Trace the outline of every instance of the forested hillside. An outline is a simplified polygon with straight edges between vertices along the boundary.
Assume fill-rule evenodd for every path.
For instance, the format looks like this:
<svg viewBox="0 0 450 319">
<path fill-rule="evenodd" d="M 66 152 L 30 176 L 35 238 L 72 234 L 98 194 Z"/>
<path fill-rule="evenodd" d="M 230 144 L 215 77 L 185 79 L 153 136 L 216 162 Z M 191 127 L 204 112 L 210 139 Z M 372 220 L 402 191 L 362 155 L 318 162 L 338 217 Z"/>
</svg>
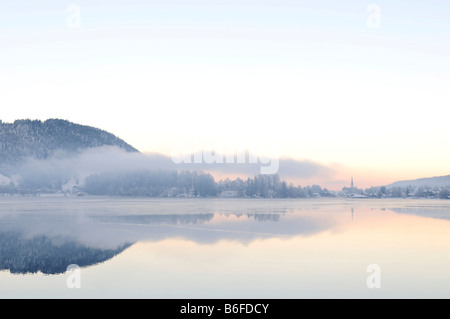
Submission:
<svg viewBox="0 0 450 319">
<path fill-rule="evenodd" d="M 10 165 L 19 163 L 24 159 L 28 157 L 39 159 L 46 159 L 57 151 L 62 151 L 73 153 L 83 149 L 105 146 L 117 146 L 129 152 L 137 152 L 137 150 L 122 140 L 110 133 L 93 127 L 79 125 L 64 120 L 52 119 L 44 122 L 36 120 L 18 120 L 13 123 L 4 123 L 0 120 L 0 163 L 4 165 Z"/>
</svg>

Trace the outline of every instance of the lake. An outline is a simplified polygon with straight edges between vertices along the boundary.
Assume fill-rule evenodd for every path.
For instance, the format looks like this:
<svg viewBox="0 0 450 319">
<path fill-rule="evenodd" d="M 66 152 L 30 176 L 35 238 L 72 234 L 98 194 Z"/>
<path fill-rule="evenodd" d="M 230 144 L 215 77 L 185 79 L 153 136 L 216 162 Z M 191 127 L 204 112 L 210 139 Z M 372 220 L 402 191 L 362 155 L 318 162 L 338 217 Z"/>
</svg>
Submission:
<svg viewBox="0 0 450 319">
<path fill-rule="evenodd" d="M 402 200 L 372 199 L 159 199 L 84 197 L 79 198 L 43 197 L 0 197 L 0 298 L 290 298 L 450 298 L 450 201 L 406 199 Z"/>
</svg>

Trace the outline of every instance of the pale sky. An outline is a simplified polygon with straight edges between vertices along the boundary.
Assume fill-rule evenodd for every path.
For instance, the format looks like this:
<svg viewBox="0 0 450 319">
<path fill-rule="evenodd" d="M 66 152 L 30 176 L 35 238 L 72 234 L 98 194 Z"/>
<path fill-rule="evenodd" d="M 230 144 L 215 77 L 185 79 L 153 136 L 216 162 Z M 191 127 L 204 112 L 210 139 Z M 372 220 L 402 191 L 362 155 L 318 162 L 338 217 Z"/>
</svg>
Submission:
<svg viewBox="0 0 450 319">
<path fill-rule="evenodd" d="M 356 175 L 362 186 L 378 185 L 398 180 L 450 174 L 449 124 L 450 88 L 450 2 L 446 0 L 414 1 L 372 1 L 206 0 L 45 1 L 2 1 L 0 6 L 0 119 L 6 122 L 27 118 L 40 119 L 59 118 L 109 131 L 142 151 L 169 154 L 180 145 L 191 145 L 192 149 L 253 149 L 301 160 L 310 160 L 339 169 L 343 176 Z"/>
</svg>

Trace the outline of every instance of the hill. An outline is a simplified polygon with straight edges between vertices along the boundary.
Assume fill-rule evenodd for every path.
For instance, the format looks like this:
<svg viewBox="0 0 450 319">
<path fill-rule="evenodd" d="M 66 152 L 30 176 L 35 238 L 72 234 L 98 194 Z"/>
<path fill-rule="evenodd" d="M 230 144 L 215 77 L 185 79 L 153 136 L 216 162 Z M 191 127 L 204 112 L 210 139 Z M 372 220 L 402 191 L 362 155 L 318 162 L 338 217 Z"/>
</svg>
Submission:
<svg viewBox="0 0 450 319">
<path fill-rule="evenodd" d="M 421 187 L 436 188 L 434 187 L 450 188 L 450 175 L 445 175 L 447 176 L 439 176 L 427 178 L 423 178 L 412 180 L 399 181 L 386 186 L 386 188 L 399 187 L 409 187 L 409 186 L 418 188 Z"/>
<path fill-rule="evenodd" d="M 44 122 L 36 120 L 18 120 L 13 123 L 4 123 L 0 120 L 0 163 L 10 165 L 19 163 L 26 158 L 46 159 L 57 151 L 64 151 L 70 153 L 75 153 L 81 150 L 91 148 L 105 146 L 117 146 L 129 152 L 138 152 L 135 148 L 108 132 L 92 127 L 75 124 L 68 121 L 56 119 L 51 119 Z"/>
</svg>

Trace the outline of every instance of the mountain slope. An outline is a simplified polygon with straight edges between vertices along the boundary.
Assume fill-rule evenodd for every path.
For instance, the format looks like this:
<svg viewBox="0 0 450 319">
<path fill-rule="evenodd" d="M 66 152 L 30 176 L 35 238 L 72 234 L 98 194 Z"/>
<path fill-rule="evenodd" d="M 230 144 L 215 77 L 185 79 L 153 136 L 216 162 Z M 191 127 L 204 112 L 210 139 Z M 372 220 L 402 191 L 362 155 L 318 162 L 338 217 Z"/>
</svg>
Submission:
<svg viewBox="0 0 450 319">
<path fill-rule="evenodd" d="M 396 187 L 406 187 L 410 186 L 417 187 L 450 187 L 450 175 L 445 175 L 447 176 L 439 176 L 427 178 L 422 178 L 414 180 L 399 181 L 386 186 L 387 188 Z"/>
<path fill-rule="evenodd" d="M 129 152 L 138 152 L 137 150 L 122 140 L 110 133 L 92 127 L 75 124 L 68 121 L 56 119 L 51 119 L 44 122 L 35 120 L 18 120 L 13 123 L 4 123 L 0 121 L 0 164 L 15 164 L 19 163 L 24 159 L 30 157 L 38 159 L 46 159 L 57 151 L 62 151 L 73 153 L 84 149 L 105 146 L 117 146 Z"/>
</svg>

